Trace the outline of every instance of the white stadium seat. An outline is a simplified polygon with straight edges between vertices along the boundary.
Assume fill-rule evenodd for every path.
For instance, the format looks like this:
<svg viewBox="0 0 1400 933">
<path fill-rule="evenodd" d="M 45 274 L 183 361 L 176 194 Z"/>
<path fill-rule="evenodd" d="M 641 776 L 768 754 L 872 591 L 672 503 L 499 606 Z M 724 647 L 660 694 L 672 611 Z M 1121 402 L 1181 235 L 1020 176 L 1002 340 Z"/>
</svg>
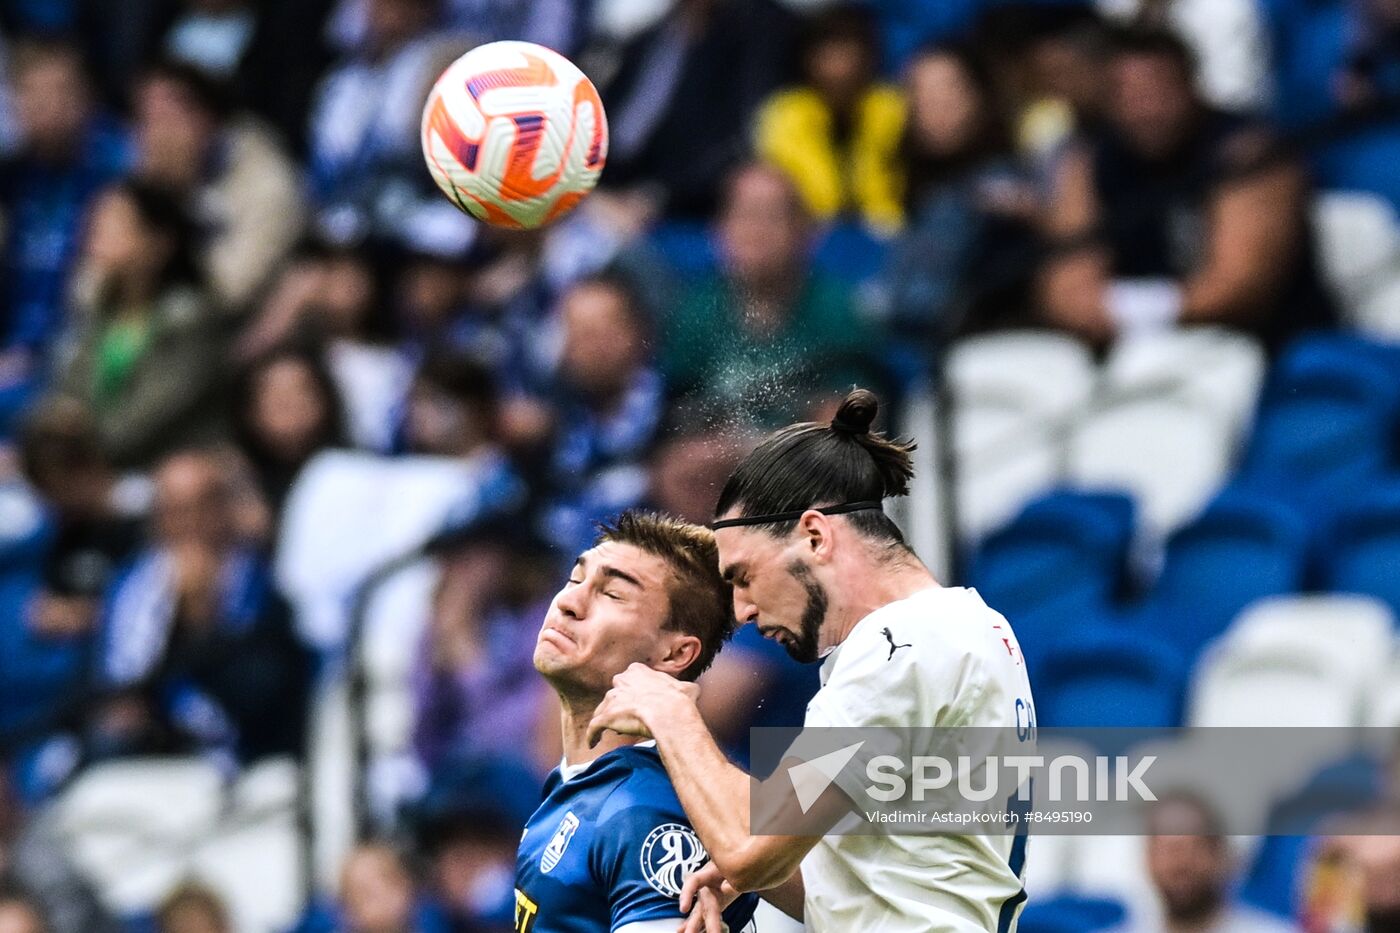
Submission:
<svg viewBox="0 0 1400 933">
<path fill-rule="evenodd" d="M 950 350 L 946 363 L 948 381 L 958 403 L 995 408 L 1000 407 L 1026 413 L 1053 414 L 1071 411 L 1082 405 L 1092 393 L 1097 378 L 1090 350 L 1076 339 L 1061 334 L 1035 331 L 1014 331 L 972 337 L 961 341 Z"/>
<path fill-rule="evenodd" d="M 1346 728 L 1357 725 L 1364 695 L 1363 684 L 1357 682 L 1349 670 L 1330 657 L 1302 645 L 1280 642 L 1235 644 L 1228 637 L 1210 645 L 1196 671 L 1191 700 L 1190 724 L 1194 726 L 1274 726 Z"/>
<path fill-rule="evenodd" d="M 1366 699 L 1365 724 L 1373 728 L 1391 730 L 1400 728 L 1400 651 L 1391 656 L 1386 675 L 1377 682 Z"/>
<path fill-rule="evenodd" d="M 1176 399 L 1222 415 L 1238 437 L 1243 434 L 1253 415 L 1267 365 L 1266 354 L 1259 342 L 1250 336 L 1218 327 L 1191 327 L 1158 332 L 1117 341 L 1112 348 L 1104 366 L 1098 398 L 1103 405 L 1150 397 Z"/>
<path fill-rule="evenodd" d="M 1307 730 L 1306 751 L 1299 744 L 1279 743 L 1280 756 L 1275 760 L 1259 760 L 1260 773 L 1266 773 L 1274 801 L 1296 791 L 1322 766 L 1354 752 L 1360 735 L 1353 727 L 1360 725 L 1368 685 L 1357 675 L 1355 663 L 1340 657 L 1341 651 L 1319 650 L 1315 640 L 1259 635 L 1260 624 L 1251 622 L 1240 632 L 1230 631 L 1207 647 L 1194 673 L 1190 699 L 1188 724 L 1197 727 L 1288 727 Z M 1271 757 L 1272 751 L 1262 747 L 1257 754 Z"/>
<path fill-rule="evenodd" d="M 1067 455 L 1069 483 L 1080 488 L 1127 492 L 1135 498 L 1145 531 L 1164 536 L 1194 517 L 1222 485 L 1234 458 L 1235 433 L 1225 416 L 1184 399 L 1165 396 L 1102 403 L 1080 421 L 1069 438 Z"/>
<path fill-rule="evenodd" d="M 410 457 L 391 460 L 364 453 L 332 451 L 317 456 L 302 472 L 288 497 L 276 551 L 275 566 L 276 580 L 295 608 L 298 629 L 307 642 L 323 649 L 339 648 L 345 636 L 349 600 L 358 585 L 378 566 L 413 549 L 441 528 L 454 507 L 471 496 L 480 478 L 469 463 L 448 458 Z M 387 625 L 393 634 L 382 636 L 400 645 L 413 637 L 403 626 L 422 622 L 430 585 L 407 586 L 397 581 L 383 591 L 373 605 L 366 644 L 377 650 L 383 643 L 377 629 Z M 403 650 L 390 648 L 401 660 Z M 404 667 L 400 659 L 389 666 Z"/>
<path fill-rule="evenodd" d="M 1140 835 L 1087 835 L 1076 838 L 1075 871 L 1074 890 L 1081 895 L 1115 899 L 1128 906 L 1133 918 L 1139 917 L 1142 905 L 1155 905 L 1155 895 L 1146 871 L 1144 852 L 1144 837 Z"/>
<path fill-rule="evenodd" d="M 1314 201 L 1313 218 L 1324 275 L 1340 300 L 1345 320 L 1358 330 L 1378 336 L 1400 336 L 1400 225 L 1391 204 L 1371 193 L 1333 191 L 1321 194 Z"/>
<path fill-rule="evenodd" d="M 129 759 L 93 767 L 82 775 L 55 801 L 49 814 L 54 832 L 107 908 L 122 915 L 151 911 L 180 883 L 192 879 L 210 884 L 229 904 L 238 933 L 275 933 L 292 925 L 304 907 L 304 888 L 297 802 L 300 778 L 296 764 L 288 758 L 258 763 L 229 786 L 216 767 L 204 759 Z"/>
<path fill-rule="evenodd" d="M 1255 406 L 1266 364 L 1264 351 L 1255 339 L 1219 327 L 1186 328 L 1119 340 L 1107 358 L 1091 410 L 1078 422 L 1068 440 L 1066 459 L 1069 482 L 1082 488 L 1126 491 L 1136 498 L 1147 536 L 1164 536 L 1195 516 L 1224 481 L 1238 453 L 1240 443 Z"/>
<path fill-rule="evenodd" d="M 241 933 L 278 933 L 294 926 L 304 907 L 304 873 L 295 810 L 244 825 L 236 823 L 216 832 L 203 842 L 190 859 L 189 874 L 217 892 L 229 907 L 236 929 Z"/>
<path fill-rule="evenodd" d="M 1063 436 L 1073 418 L 1088 405 L 1097 377 L 1091 354 L 1085 345 L 1065 335 L 1039 332 L 1013 332 L 968 338 L 950 350 L 947 362 L 948 389 L 952 397 L 958 473 L 958 525 L 963 538 L 975 540 L 1010 518 L 1026 501 L 1058 482 L 1062 475 Z"/>
<path fill-rule="evenodd" d="M 1397 637 L 1394 618 L 1387 605 L 1371 597 L 1348 594 L 1304 594 L 1265 598 L 1251 605 L 1234 621 L 1225 636 L 1236 646 L 1283 646 L 1299 653 L 1313 652 L 1326 657 L 1343 673 L 1353 678 L 1363 691 L 1368 691 L 1386 677 L 1395 648 Z"/>
</svg>

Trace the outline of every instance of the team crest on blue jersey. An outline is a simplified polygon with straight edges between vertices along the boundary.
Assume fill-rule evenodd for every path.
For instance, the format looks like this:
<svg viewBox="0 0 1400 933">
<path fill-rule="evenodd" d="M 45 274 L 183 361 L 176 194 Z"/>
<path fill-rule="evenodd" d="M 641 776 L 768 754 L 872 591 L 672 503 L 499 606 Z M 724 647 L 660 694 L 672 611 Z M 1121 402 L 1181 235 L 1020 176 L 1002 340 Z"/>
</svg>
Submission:
<svg viewBox="0 0 1400 933">
<path fill-rule="evenodd" d="M 569 811 L 565 815 L 555 833 L 541 855 L 540 866 L 542 873 L 548 874 L 559 862 L 579 825 L 579 821 L 573 812 Z"/>
<path fill-rule="evenodd" d="M 643 875 L 652 888 L 667 897 L 678 898 L 686 878 L 705 864 L 709 855 L 691 827 L 676 823 L 665 823 L 657 826 L 647 836 L 642 846 L 640 858 Z"/>
</svg>

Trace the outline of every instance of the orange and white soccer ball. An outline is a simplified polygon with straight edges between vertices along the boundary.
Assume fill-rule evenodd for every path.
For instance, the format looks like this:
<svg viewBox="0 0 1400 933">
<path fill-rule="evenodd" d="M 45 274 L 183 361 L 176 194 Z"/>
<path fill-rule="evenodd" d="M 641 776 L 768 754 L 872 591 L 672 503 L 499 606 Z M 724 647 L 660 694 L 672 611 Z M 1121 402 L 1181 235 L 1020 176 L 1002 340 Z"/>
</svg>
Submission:
<svg viewBox="0 0 1400 933">
<path fill-rule="evenodd" d="M 606 159 L 609 133 L 599 95 L 590 80 L 567 58 L 545 47 L 522 41 L 499 41 L 476 47 L 451 64 L 436 82 L 426 102 L 421 125 L 421 140 L 425 161 L 438 186 L 458 206 L 480 220 L 498 226 L 529 229 L 545 225 L 573 209 L 597 183 Z"/>
</svg>

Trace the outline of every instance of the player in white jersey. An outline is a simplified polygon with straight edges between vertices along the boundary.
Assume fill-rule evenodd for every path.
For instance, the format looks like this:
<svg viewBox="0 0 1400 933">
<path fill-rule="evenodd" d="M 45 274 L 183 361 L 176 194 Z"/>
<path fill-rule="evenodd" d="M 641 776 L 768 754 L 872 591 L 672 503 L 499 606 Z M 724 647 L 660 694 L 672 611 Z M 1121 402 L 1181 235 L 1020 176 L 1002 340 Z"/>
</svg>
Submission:
<svg viewBox="0 0 1400 933">
<path fill-rule="evenodd" d="M 716 535 L 722 572 L 734 587 L 736 616 L 779 642 L 800 662 L 822 661 L 822 687 L 808 706 L 806 727 L 988 727 L 1033 732 L 1034 708 L 1023 659 L 1009 624 L 969 589 L 941 587 L 905 543 L 896 525 L 881 511 L 882 499 L 907 494 L 913 447 L 869 432 L 878 407 L 873 393 L 858 389 L 846 397 L 831 424 L 797 424 L 777 432 L 752 452 L 729 479 L 717 505 Z M 692 910 L 686 929 L 719 931 L 718 909 L 739 891 L 757 891 L 816 933 L 960 933 L 1013 931 L 1024 897 L 1022 882 L 1025 834 L 784 836 L 752 834 L 750 826 L 750 777 L 727 761 L 700 720 L 693 698 L 665 676 L 635 665 L 617 677 L 590 727 L 595 738 L 607 729 L 653 737 L 686 812 L 713 860 L 687 884 L 681 907 Z M 823 794 L 813 811 L 845 814 L 860 790 L 847 768 Z"/>
</svg>

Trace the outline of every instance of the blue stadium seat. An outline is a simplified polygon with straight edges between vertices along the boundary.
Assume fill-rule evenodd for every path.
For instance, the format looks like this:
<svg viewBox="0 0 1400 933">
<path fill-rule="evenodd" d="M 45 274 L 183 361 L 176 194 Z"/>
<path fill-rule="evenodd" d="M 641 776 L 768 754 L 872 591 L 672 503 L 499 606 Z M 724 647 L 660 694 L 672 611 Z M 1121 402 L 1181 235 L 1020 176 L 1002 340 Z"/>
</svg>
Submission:
<svg viewBox="0 0 1400 933">
<path fill-rule="evenodd" d="M 1125 921 L 1126 913 L 1124 906 L 1117 901 L 1104 899 L 1068 896 L 1061 896 L 1047 900 L 1032 899 L 1023 910 L 1017 927 L 1020 933 L 1088 933 L 1117 927 Z"/>
<path fill-rule="evenodd" d="M 1030 503 L 1006 526 L 989 536 L 971 559 L 968 580 L 990 604 L 1013 620 L 1061 597 L 1067 591 L 1089 583 L 1106 605 L 1119 587 L 1134 524 L 1134 507 L 1131 498 L 1122 494 L 1055 491 Z"/>
<path fill-rule="evenodd" d="M 1264 0 L 1259 4 L 1268 28 L 1276 82 L 1276 120 L 1283 126 L 1293 128 L 1308 126 L 1333 115 L 1337 109 L 1331 81 L 1319 79 L 1331 74 L 1343 59 L 1345 43 L 1345 4 L 1338 2 L 1315 2 L 1311 0 Z"/>
<path fill-rule="evenodd" d="M 1105 600 L 1101 585 L 1094 581 L 1069 579 L 1063 588 L 1035 605 L 1006 610 L 988 599 L 989 604 L 1007 618 L 1015 632 L 1030 673 L 1031 681 L 1037 688 L 1040 683 L 1045 653 L 1062 639 L 1078 632 L 1106 627 L 1116 623 L 1114 610 Z"/>
<path fill-rule="evenodd" d="M 1189 659 L 1206 643 L 1225 629 L 1244 607 L 1262 597 L 1299 591 L 1305 582 L 1310 531 L 1304 517 L 1290 505 L 1246 489 L 1226 488 L 1199 517 L 1169 539 L 1162 573 L 1145 603 L 1131 613 L 1134 628 L 1152 631 L 1178 648 Z"/>
<path fill-rule="evenodd" d="M 1400 369 L 1391 350 L 1358 338 L 1324 335 L 1304 338 L 1289 348 L 1275 366 L 1264 391 L 1253 435 L 1249 441 L 1240 480 L 1307 505 L 1310 494 L 1341 478 L 1362 479 L 1379 474 L 1393 461 L 1393 435 L 1400 418 Z"/>
<path fill-rule="evenodd" d="M 1392 479 L 1377 488 L 1362 491 L 1340 510 L 1327 534 L 1322 556 L 1321 581 L 1325 588 L 1332 591 L 1366 594 L 1386 602 L 1394 612 L 1400 613 L 1400 544 L 1400 479 Z"/>
<path fill-rule="evenodd" d="M 1400 209 L 1400 174 L 1393 169 L 1400 160 L 1400 124 L 1393 120 L 1356 130 L 1318 150 L 1310 160 L 1319 186 L 1328 189 L 1365 191 L 1383 197 L 1394 206 Z"/>
<path fill-rule="evenodd" d="M 1039 725 L 1054 727 L 1165 727 L 1179 725 L 1186 674 L 1186 663 L 1176 647 L 1145 634 L 1132 632 L 1124 627 L 1103 625 L 1066 633 L 1041 653 L 1035 689 Z"/>
<path fill-rule="evenodd" d="M 1241 899 L 1252 906 L 1280 917 L 1291 918 L 1297 915 L 1300 879 L 1298 873 L 1311 841 L 1307 836 L 1265 836 L 1256 855 L 1240 892 Z"/>
</svg>

